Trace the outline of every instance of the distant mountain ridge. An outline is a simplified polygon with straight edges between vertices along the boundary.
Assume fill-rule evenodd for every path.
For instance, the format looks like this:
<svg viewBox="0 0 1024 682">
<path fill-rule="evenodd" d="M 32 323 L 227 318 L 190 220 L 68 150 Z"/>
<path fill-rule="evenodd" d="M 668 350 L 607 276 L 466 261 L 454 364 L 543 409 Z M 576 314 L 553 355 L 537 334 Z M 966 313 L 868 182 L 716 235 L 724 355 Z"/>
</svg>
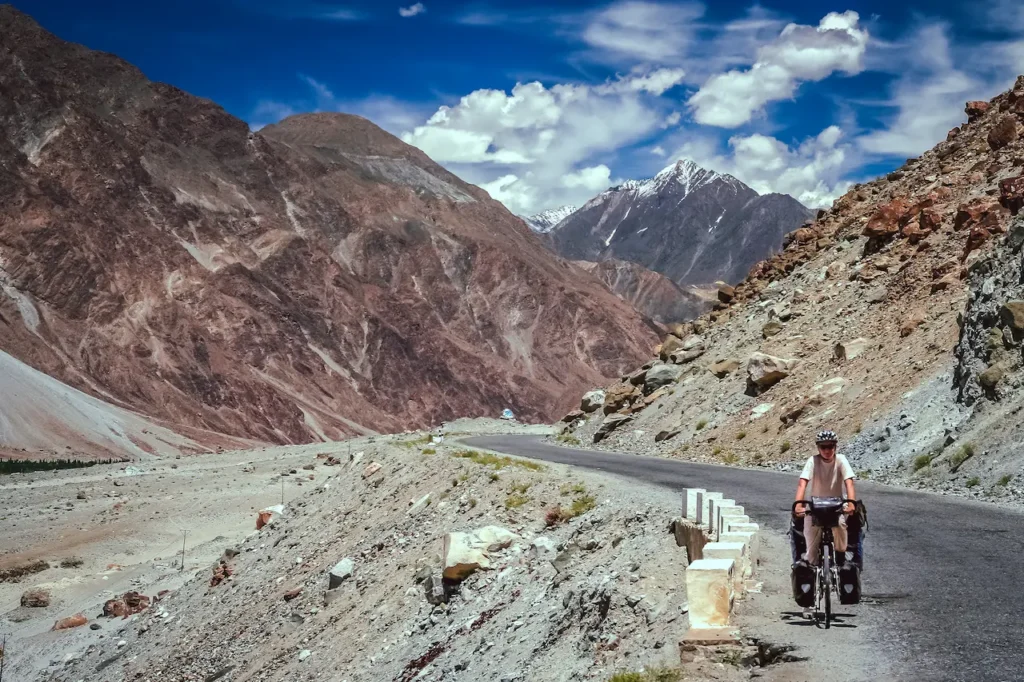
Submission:
<svg viewBox="0 0 1024 682">
<path fill-rule="evenodd" d="M 552 227 L 547 234 L 555 251 L 564 257 L 574 260 L 599 261 L 610 259 L 631 261 L 666 276 L 678 285 L 701 285 L 720 280 L 735 282 L 742 280 L 754 264 L 781 250 L 783 236 L 811 218 L 815 213 L 787 195 L 777 194 L 761 195 L 734 177 L 703 168 L 690 160 L 683 159 L 667 167 L 650 179 L 631 180 L 602 192 Z"/>
<path fill-rule="evenodd" d="M 559 223 L 576 211 L 577 207 L 570 205 L 567 205 L 544 211 L 524 219 L 528 226 L 534 231 L 540 234 L 545 234 L 549 232 Z"/>
</svg>

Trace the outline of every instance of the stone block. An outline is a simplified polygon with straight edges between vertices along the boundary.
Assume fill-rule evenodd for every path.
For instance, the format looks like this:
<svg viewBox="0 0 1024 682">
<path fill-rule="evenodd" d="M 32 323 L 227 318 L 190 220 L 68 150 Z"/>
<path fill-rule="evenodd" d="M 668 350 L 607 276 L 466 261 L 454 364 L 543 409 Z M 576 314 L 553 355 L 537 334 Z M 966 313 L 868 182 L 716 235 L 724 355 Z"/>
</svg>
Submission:
<svg viewBox="0 0 1024 682">
<path fill-rule="evenodd" d="M 723 519 L 733 516 L 742 516 L 744 513 L 744 507 L 735 504 L 727 506 L 723 505 L 716 505 L 715 514 L 715 532 L 719 534 L 724 531 Z"/>
<path fill-rule="evenodd" d="M 734 582 L 734 590 L 737 595 L 742 595 L 745 576 L 745 564 L 749 562 L 746 552 L 746 542 L 728 542 L 716 541 L 705 545 L 703 549 L 703 559 L 728 559 L 734 562 L 733 578 Z"/>
<path fill-rule="evenodd" d="M 697 492 L 698 508 L 696 523 L 704 527 L 708 527 L 708 522 L 711 500 L 721 500 L 724 494 L 717 492 Z"/>
<path fill-rule="evenodd" d="M 718 523 L 719 509 L 727 507 L 735 506 L 735 500 L 729 499 L 712 499 L 709 505 L 709 511 L 708 520 L 706 527 L 709 533 L 712 534 L 717 530 Z"/>
<path fill-rule="evenodd" d="M 745 577 L 749 577 L 755 573 L 758 563 L 759 557 L 757 537 L 756 533 L 749 531 L 744 532 L 735 531 L 722 533 L 717 540 L 720 542 L 742 542 L 746 548 L 745 552 L 749 562 L 749 567 L 750 575 Z"/>
<path fill-rule="evenodd" d="M 734 582 L 735 562 L 730 559 L 702 559 L 690 564 L 686 571 L 686 587 L 689 606 L 690 628 L 707 628 L 724 627 L 729 625 L 729 617 L 734 601 Z"/>
<path fill-rule="evenodd" d="M 682 509 L 683 517 L 694 522 L 697 518 L 700 505 L 698 497 L 702 493 L 706 493 L 706 489 L 696 488 L 688 488 L 683 491 L 683 504 Z"/>
</svg>

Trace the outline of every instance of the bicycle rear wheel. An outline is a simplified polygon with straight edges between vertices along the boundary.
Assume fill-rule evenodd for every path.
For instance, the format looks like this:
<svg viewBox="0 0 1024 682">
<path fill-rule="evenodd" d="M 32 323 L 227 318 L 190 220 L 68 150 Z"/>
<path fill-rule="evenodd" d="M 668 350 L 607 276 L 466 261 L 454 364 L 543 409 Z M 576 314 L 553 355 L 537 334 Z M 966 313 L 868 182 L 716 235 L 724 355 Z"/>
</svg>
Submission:
<svg viewBox="0 0 1024 682">
<path fill-rule="evenodd" d="M 831 611 L 831 594 L 832 590 L 831 561 L 832 548 L 827 545 L 824 549 L 822 561 L 824 604 L 825 629 L 830 629 Z"/>
</svg>

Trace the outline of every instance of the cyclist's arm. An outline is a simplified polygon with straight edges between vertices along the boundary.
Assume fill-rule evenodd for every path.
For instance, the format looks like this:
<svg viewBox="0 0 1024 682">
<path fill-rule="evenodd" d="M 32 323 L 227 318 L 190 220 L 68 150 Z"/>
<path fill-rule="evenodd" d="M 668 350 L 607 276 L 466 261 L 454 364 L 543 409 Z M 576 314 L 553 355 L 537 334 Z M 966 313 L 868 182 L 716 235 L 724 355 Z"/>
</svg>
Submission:
<svg viewBox="0 0 1024 682">
<path fill-rule="evenodd" d="M 795 501 L 801 501 L 805 499 L 805 494 L 808 483 L 808 479 L 800 478 L 798 484 L 795 496 Z M 806 507 L 801 505 L 795 508 L 795 512 L 798 517 L 804 516 L 806 512 Z"/>
<path fill-rule="evenodd" d="M 843 482 L 845 483 L 846 499 L 851 500 L 856 500 L 855 486 L 853 478 L 848 478 Z M 852 508 L 850 511 L 852 512 Z"/>
</svg>

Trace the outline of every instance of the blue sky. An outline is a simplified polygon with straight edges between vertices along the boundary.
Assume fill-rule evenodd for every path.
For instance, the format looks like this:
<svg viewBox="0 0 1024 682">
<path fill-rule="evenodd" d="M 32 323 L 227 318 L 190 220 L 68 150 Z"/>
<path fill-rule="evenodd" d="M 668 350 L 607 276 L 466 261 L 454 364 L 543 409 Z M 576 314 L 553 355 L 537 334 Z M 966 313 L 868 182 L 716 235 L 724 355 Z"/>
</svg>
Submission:
<svg viewBox="0 0 1024 682">
<path fill-rule="evenodd" d="M 763 4 L 743 2 L 648 2 L 644 0 L 456 3 L 425 0 L 421 3 L 211 0 L 170 3 L 33 1 L 14 0 L 14 5 L 63 38 L 117 54 L 140 67 L 149 77 L 211 99 L 256 127 L 302 111 L 333 110 L 361 114 L 417 146 L 467 180 L 482 185 L 514 211 L 524 215 L 567 203 L 577 204 L 624 178 L 648 177 L 681 156 L 740 178 L 758 190 L 788 192 L 809 205 L 826 205 L 852 183 L 875 176 L 930 148 L 962 120 L 965 99 L 986 99 L 1007 88 L 1024 68 L 1024 1 L 1004 0 L 982 3 L 938 1 L 814 3 L 789 0 Z"/>
</svg>

